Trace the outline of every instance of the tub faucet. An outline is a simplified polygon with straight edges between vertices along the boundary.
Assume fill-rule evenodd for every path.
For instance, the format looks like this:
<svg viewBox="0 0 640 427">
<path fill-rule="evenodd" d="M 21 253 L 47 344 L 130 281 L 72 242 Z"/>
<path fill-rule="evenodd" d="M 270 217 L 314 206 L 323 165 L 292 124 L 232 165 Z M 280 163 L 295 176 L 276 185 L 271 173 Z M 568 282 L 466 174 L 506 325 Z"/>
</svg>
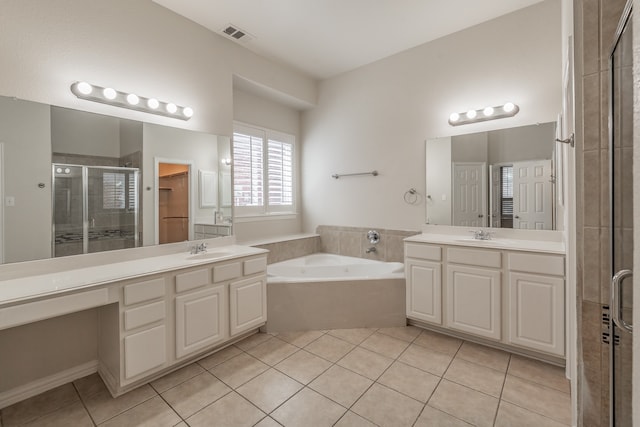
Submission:
<svg viewBox="0 0 640 427">
<path fill-rule="evenodd" d="M 205 243 L 200 243 L 202 244 L 192 246 L 189 253 L 194 254 L 202 253 L 207 251 L 207 244 Z"/>
<path fill-rule="evenodd" d="M 377 251 L 376 247 L 373 247 L 373 246 L 369 248 L 364 251 L 368 254 L 373 252 L 374 253 L 378 252 Z"/>
</svg>

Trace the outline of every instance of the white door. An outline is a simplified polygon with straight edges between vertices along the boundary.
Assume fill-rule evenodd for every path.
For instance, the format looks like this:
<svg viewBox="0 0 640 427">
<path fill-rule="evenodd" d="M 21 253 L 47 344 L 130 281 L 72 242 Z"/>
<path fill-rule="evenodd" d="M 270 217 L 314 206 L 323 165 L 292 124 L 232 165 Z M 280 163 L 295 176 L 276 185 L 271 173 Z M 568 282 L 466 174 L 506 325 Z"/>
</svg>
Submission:
<svg viewBox="0 0 640 427">
<path fill-rule="evenodd" d="M 513 210 L 514 218 L 513 229 L 529 229 L 552 230 L 552 205 L 551 164 L 550 159 L 526 162 L 518 162 L 513 164 Z"/>
<path fill-rule="evenodd" d="M 238 334 L 260 326 L 266 322 L 267 318 L 266 291 L 266 279 L 259 277 L 232 282 L 229 286 L 230 296 L 230 335 L 233 336 Z"/>
<path fill-rule="evenodd" d="M 488 269 L 455 265 L 447 265 L 447 326 L 453 329 L 496 340 L 501 340 L 501 289 L 500 271 Z"/>
<path fill-rule="evenodd" d="M 222 341 L 227 338 L 227 317 L 225 291 L 225 286 L 218 286 L 213 288 L 190 293 L 185 295 L 177 296 L 175 300 L 176 312 L 176 357 L 179 358 Z"/>
<path fill-rule="evenodd" d="M 561 356 L 564 356 L 564 282 L 563 278 L 521 273 L 509 273 L 509 342 L 521 346 Z"/>
<path fill-rule="evenodd" d="M 406 261 L 406 311 L 407 317 L 442 325 L 441 304 L 441 264 L 433 262 L 408 259 Z"/>
<path fill-rule="evenodd" d="M 459 226 L 482 227 L 486 226 L 486 212 L 487 208 L 486 195 L 486 176 L 485 171 L 486 167 L 486 163 L 453 163 L 453 187 L 452 191 L 453 203 L 453 225 Z"/>
</svg>

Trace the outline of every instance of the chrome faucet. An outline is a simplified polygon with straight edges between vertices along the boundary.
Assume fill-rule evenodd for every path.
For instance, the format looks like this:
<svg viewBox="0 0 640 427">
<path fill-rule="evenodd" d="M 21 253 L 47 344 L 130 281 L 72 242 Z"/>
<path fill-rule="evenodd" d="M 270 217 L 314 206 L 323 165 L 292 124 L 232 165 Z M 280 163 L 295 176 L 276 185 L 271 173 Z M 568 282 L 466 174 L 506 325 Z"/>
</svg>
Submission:
<svg viewBox="0 0 640 427">
<path fill-rule="evenodd" d="M 494 232 L 488 230 L 480 229 L 478 230 L 470 230 L 470 232 L 474 234 L 474 239 L 479 240 L 490 240 L 492 235 L 494 234 Z"/>
<path fill-rule="evenodd" d="M 192 246 L 190 249 L 190 253 L 192 254 L 196 254 L 206 252 L 207 250 L 207 244 L 205 243 L 200 243 L 202 244 Z"/>
</svg>

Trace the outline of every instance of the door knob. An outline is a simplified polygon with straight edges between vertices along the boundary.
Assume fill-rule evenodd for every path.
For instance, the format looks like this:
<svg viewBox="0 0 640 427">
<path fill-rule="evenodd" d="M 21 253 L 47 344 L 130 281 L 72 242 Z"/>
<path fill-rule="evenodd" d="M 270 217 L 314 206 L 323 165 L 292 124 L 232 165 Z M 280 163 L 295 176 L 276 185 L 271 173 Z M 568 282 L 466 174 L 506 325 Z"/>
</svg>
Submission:
<svg viewBox="0 0 640 427">
<path fill-rule="evenodd" d="M 478 218 L 483 218 L 484 215 L 480 214 L 479 213 Z"/>
<path fill-rule="evenodd" d="M 519 219 L 520 217 L 516 215 L 517 216 L 514 216 L 515 219 Z"/>
</svg>

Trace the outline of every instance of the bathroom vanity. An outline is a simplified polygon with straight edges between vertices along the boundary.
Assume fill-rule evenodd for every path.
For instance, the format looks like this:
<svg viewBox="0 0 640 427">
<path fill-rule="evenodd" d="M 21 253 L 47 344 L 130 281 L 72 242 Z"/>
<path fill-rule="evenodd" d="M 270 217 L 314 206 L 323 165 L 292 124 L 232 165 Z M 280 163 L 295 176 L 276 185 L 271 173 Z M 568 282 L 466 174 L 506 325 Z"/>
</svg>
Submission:
<svg viewBox="0 0 640 427">
<path fill-rule="evenodd" d="M 0 330 L 86 309 L 98 307 L 98 371 L 113 396 L 119 395 L 194 360 L 247 336 L 266 323 L 266 280 L 267 250 L 231 245 L 213 248 L 199 254 L 183 252 L 97 265 L 5 280 L 0 283 Z"/>
<path fill-rule="evenodd" d="M 405 239 L 406 313 L 410 323 L 427 328 L 561 363 L 565 355 L 565 260 L 564 245 L 560 239 L 542 239 L 538 233 L 535 239 L 528 239 L 527 233 L 476 241 L 464 228 L 463 233 L 451 231 L 446 234 L 425 233 Z"/>
</svg>

